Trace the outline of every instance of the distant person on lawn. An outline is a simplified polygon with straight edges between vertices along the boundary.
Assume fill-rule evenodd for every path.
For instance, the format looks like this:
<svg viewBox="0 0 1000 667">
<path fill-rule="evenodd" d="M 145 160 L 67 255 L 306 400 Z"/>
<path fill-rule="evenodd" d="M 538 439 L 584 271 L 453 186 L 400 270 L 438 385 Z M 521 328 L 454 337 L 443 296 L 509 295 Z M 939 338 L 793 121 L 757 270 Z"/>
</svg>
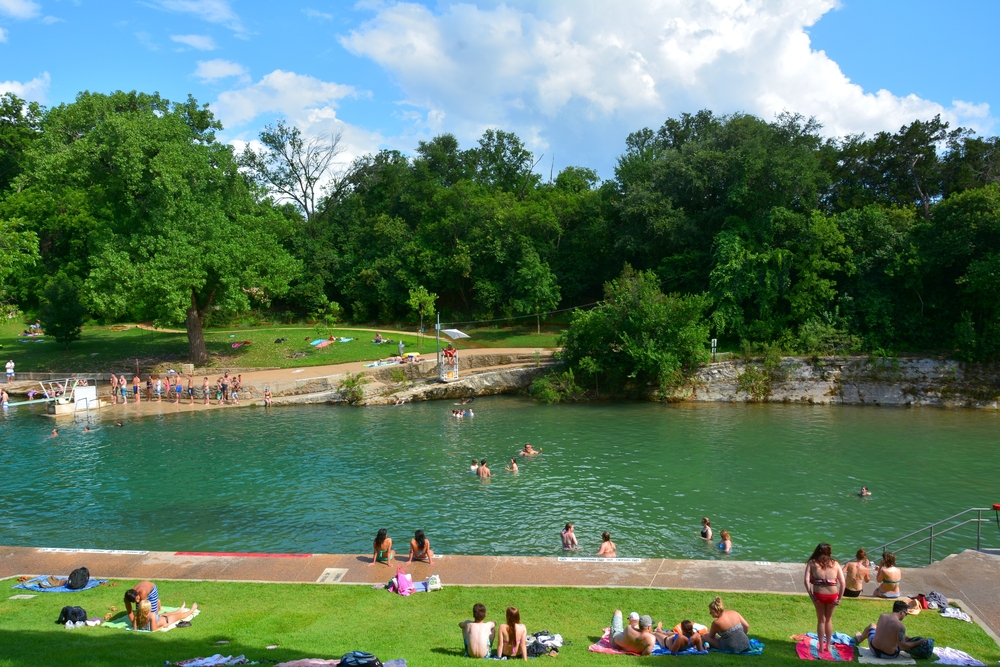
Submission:
<svg viewBox="0 0 1000 667">
<path fill-rule="evenodd" d="M 159 596 L 157 587 L 153 582 L 147 581 L 141 581 L 125 592 L 124 596 L 124 600 L 129 619 L 134 623 L 137 619 L 133 610 L 133 605 L 143 601 L 148 601 L 151 606 L 151 613 L 158 614 L 160 610 Z"/>
<path fill-rule="evenodd" d="M 485 621 L 487 611 L 485 605 L 477 602 L 473 607 L 473 620 L 466 620 L 459 623 L 463 636 L 466 656 L 472 658 L 484 658 L 489 657 L 495 635 L 496 622 L 490 621 Z"/>
</svg>

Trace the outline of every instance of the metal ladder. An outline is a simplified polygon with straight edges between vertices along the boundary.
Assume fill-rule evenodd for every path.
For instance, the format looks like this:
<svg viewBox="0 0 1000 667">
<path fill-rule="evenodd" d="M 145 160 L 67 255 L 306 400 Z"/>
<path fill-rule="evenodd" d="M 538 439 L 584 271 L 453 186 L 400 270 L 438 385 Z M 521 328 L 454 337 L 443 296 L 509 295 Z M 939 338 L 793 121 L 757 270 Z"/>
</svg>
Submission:
<svg viewBox="0 0 1000 667">
<path fill-rule="evenodd" d="M 884 553 L 890 551 L 888 547 L 925 533 L 923 537 L 903 546 L 891 549 L 896 554 L 926 542 L 929 542 L 928 565 L 934 562 L 934 539 L 971 523 L 977 524 L 976 551 L 982 551 L 982 524 L 996 522 L 1000 529 L 1000 504 L 996 504 L 991 508 L 971 508 L 879 546 L 872 550 L 872 553 L 880 551 Z M 972 513 L 976 513 L 974 517 L 967 518 L 941 529 L 942 524 L 954 522 Z M 983 518 L 983 512 L 994 512 L 995 518 Z"/>
</svg>

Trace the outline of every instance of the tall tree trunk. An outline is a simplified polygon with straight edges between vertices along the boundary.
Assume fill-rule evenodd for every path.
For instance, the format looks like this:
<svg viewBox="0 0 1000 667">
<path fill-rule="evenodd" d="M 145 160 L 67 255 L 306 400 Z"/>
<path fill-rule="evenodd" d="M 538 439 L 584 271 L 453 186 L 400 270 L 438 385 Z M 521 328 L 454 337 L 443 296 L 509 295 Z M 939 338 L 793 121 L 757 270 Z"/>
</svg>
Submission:
<svg viewBox="0 0 1000 667">
<path fill-rule="evenodd" d="M 189 354 L 191 363 L 198 365 L 205 365 L 209 360 L 203 332 L 203 326 L 204 316 L 210 307 L 214 297 L 214 289 L 209 295 L 206 303 L 203 308 L 198 307 L 197 293 L 192 289 L 191 298 L 191 304 L 187 311 L 186 328 L 189 341 Z"/>
</svg>

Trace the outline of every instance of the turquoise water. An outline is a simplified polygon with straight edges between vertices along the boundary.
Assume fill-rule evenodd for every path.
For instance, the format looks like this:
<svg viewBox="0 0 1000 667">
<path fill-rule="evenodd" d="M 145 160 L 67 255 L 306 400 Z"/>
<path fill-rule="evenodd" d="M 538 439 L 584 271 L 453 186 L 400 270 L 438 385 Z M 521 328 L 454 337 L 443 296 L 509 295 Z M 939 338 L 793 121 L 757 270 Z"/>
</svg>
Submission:
<svg viewBox="0 0 1000 667">
<path fill-rule="evenodd" d="M 91 422 L 92 433 L 83 433 L 84 422 L 60 422 L 61 435 L 50 438 L 53 420 L 18 407 L 0 419 L 0 543 L 10 545 L 161 550 L 267 552 L 368 552 L 376 529 L 385 526 L 403 549 L 415 528 L 424 529 L 441 554 L 561 555 L 559 532 L 565 521 L 574 521 L 583 556 L 598 551 L 601 531 L 610 530 L 622 556 L 717 558 L 717 551 L 697 538 L 701 516 L 710 516 L 717 534 L 723 527 L 733 533 L 734 559 L 802 561 L 819 540 L 831 541 L 839 557 L 850 556 L 858 546 L 872 547 L 969 507 L 1000 503 L 1000 457 L 996 456 L 1000 417 L 994 412 L 849 407 L 621 404 L 547 407 L 519 398 L 477 399 L 475 419 L 453 420 L 450 401 L 366 409 L 320 406 L 218 410 L 127 420 L 121 429 L 108 422 Z M 544 449 L 542 456 L 523 462 L 517 476 L 504 471 L 504 464 L 526 441 Z M 975 529 L 969 526 L 960 537 L 942 537 L 938 556 L 974 545 Z M 488 458 L 495 477 L 484 483 L 467 471 L 472 457 Z M 995 524 L 982 527 L 986 546 L 1000 546 L 1000 531 Z M 854 495 L 863 483 L 874 491 L 868 500 Z M 925 562 L 926 549 L 920 547 L 909 562 Z"/>
</svg>

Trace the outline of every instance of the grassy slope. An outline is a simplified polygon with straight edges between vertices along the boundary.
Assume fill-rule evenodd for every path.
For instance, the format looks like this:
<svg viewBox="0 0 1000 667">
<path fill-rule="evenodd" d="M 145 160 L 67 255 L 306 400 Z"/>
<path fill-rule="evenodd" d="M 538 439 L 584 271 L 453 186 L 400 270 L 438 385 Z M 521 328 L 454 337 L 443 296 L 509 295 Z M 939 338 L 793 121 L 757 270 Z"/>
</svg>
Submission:
<svg viewBox="0 0 1000 667">
<path fill-rule="evenodd" d="M 23 327 L 20 323 L 0 323 L 0 356 L 14 359 L 18 369 L 24 371 L 80 372 L 134 369 L 137 357 L 144 373 L 159 362 L 174 367 L 186 360 L 188 348 L 186 334 L 142 330 L 135 327 L 115 332 L 109 327 L 86 327 L 81 340 L 72 344 L 68 352 L 53 341 L 22 343 L 14 342 Z M 297 367 L 373 360 L 395 354 L 395 345 L 375 346 L 368 342 L 374 338 L 374 332 L 366 330 L 335 329 L 318 331 L 313 327 L 264 326 L 250 329 L 206 330 L 206 343 L 216 366 L 243 367 Z M 475 337 L 468 346 L 458 342 L 458 347 L 549 347 L 555 345 L 556 332 L 544 332 L 539 336 L 531 329 L 485 329 L 469 332 Z M 417 335 L 384 329 L 383 335 L 394 340 L 402 338 L 408 352 L 418 351 L 425 355 L 435 353 L 434 336 L 424 336 L 422 345 Z M 332 335 L 357 338 L 349 343 L 336 343 L 321 349 L 312 348 L 306 341 Z M 231 342 L 251 340 L 253 345 L 232 349 Z M 287 342 L 277 346 L 273 341 L 281 337 L 288 338 Z M 291 358 L 296 352 L 305 352 L 305 357 Z"/>
<path fill-rule="evenodd" d="M 103 616 L 112 604 L 121 609 L 125 582 L 117 588 L 103 587 L 76 594 L 41 594 L 27 601 L 0 599 L 0 667 L 34 667 L 38 665 L 78 665 L 89 666 L 156 665 L 220 652 L 246 655 L 250 660 L 338 657 L 348 650 L 369 650 L 384 660 L 405 657 L 410 667 L 465 665 L 457 623 L 470 616 L 473 603 L 486 603 L 490 620 L 499 620 L 506 605 L 518 606 L 530 633 L 542 629 L 560 633 L 571 643 L 561 651 L 560 663 L 571 665 L 613 665 L 661 663 L 663 658 L 639 659 L 588 653 L 585 648 L 597 638 L 615 608 L 638 610 L 670 625 L 685 618 L 708 623 L 707 604 L 714 594 L 701 592 L 622 589 L 513 588 L 446 587 L 443 591 L 404 598 L 363 586 L 339 586 L 160 582 L 161 598 L 168 605 L 197 601 L 203 610 L 191 628 L 149 635 L 95 627 L 68 631 L 54 624 L 62 605 L 82 605 L 91 616 Z M 695 660 L 703 665 L 800 665 L 788 636 L 815 628 L 815 616 L 811 603 L 803 596 L 722 594 L 727 606 L 741 611 L 751 624 L 752 634 L 766 643 L 764 658 L 754 659 L 714 654 Z M 1000 650 L 978 626 L 925 613 L 907 620 L 910 633 L 934 637 L 938 645 L 959 648 L 989 664 L 996 664 Z M 884 601 L 846 600 L 835 616 L 835 628 L 854 633 L 890 606 Z M 222 638 L 231 642 L 223 647 L 214 643 Z M 264 650 L 270 644 L 278 644 L 278 650 Z"/>
</svg>

